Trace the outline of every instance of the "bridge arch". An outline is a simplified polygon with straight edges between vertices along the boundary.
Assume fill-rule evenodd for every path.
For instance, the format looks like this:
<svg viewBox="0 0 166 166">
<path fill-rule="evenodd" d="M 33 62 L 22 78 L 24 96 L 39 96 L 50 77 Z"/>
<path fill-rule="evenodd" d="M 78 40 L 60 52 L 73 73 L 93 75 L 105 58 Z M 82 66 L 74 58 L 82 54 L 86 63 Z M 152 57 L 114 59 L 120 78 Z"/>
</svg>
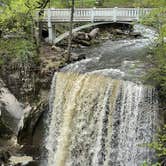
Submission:
<svg viewBox="0 0 166 166">
<path fill-rule="evenodd" d="M 114 22 L 100 22 L 98 23 L 91 23 L 80 26 L 72 30 L 74 31 L 71 32 L 75 33 L 79 31 L 84 30 L 89 28 L 98 26 L 103 25 L 111 24 L 115 24 Z M 69 31 L 68 31 L 64 33 L 55 38 L 52 43 L 53 44 L 55 45 L 62 41 L 62 40 L 67 38 L 69 35 Z M 116 24 L 124 24 L 131 25 L 132 25 L 131 22 L 116 22 Z"/>
<path fill-rule="evenodd" d="M 100 25 L 114 23 L 119 23 L 130 24 L 131 22 L 135 22 L 141 20 L 139 19 L 143 17 L 148 14 L 149 14 L 152 9 L 148 8 L 120 8 L 114 7 L 116 8 L 76 8 L 74 13 L 74 17 L 73 21 L 76 23 L 77 22 L 84 22 L 89 24 L 87 24 L 73 29 L 73 33 L 90 27 Z M 57 44 L 58 43 L 69 35 L 69 31 L 63 34 L 58 37 L 57 38 L 55 34 L 53 25 L 59 23 L 68 23 L 70 20 L 70 16 L 71 10 L 69 9 L 57 9 L 52 8 L 48 9 L 43 10 L 43 16 L 39 18 L 39 11 L 37 11 L 37 16 L 36 18 L 37 22 L 42 22 L 47 23 L 48 27 L 48 38 L 49 42 L 53 44 Z M 90 23 L 87 22 L 92 22 Z"/>
</svg>

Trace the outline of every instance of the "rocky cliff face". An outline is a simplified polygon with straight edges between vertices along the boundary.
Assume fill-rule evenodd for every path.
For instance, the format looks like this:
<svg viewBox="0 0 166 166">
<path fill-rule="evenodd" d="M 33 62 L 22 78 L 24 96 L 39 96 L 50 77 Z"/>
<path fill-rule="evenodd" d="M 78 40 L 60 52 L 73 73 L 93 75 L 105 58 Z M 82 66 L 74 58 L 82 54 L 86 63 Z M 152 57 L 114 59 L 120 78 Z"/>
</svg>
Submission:
<svg viewBox="0 0 166 166">
<path fill-rule="evenodd" d="M 47 113 L 48 99 L 48 95 L 53 74 L 61 65 L 63 66 L 65 62 L 64 57 L 61 56 L 62 50 L 54 50 L 49 46 L 43 46 L 40 51 L 40 56 L 39 63 L 29 63 L 26 67 L 19 63 L 14 61 L 10 56 L 4 55 L 4 62 L 1 67 L 0 74 L 0 150 L 0 165 L 5 163 L 9 163 L 9 159 L 11 155 L 27 155 L 31 156 L 35 159 L 39 157 L 39 150 L 41 146 L 44 133 L 44 125 L 43 121 L 46 111 Z"/>
<path fill-rule="evenodd" d="M 9 90 L 8 90 L 6 86 L 3 82 L 4 81 L 0 80 L 0 125 L 2 126 L 3 130 L 0 130 L 0 135 L 3 137 L 10 137 L 12 133 L 12 135 L 17 135 L 17 133 L 19 129 L 21 126 L 21 121 L 24 113 L 23 109 L 23 105 L 20 103 L 18 101 L 13 94 L 11 94 Z"/>
<path fill-rule="evenodd" d="M 42 140 L 44 136 L 44 124 L 42 120 L 45 112 L 47 111 L 47 102 L 41 102 L 37 105 L 36 106 L 32 106 L 28 105 L 26 106 L 20 103 L 16 98 L 8 89 L 5 84 L 1 79 L 0 81 L 0 165 L 3 164 L 8 164 L 16 161 L 9 161 L 14 159 L 13 158 L 12 156 L 25 156 L 25 155 L 34 157 L 32 158 L 34 159 L 39 158 L 39 152 L 42 142 Z M 22 157 L 18 159 L 22 161 Z M 38 165 L 35 162 L 34 164 Z"/>
</svg>

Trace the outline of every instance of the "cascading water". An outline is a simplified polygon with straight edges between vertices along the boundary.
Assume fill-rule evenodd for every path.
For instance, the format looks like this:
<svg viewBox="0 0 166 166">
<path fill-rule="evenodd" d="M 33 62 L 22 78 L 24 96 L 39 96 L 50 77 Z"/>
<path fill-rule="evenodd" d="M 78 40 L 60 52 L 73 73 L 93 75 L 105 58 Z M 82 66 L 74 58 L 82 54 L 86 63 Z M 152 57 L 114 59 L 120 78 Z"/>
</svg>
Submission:
<svg viewBox="0 0 166 166">
<path fill-rule="evenodd" d="M 142 44 L 149 39 L 138 39 L 136 40 L 130 40 L 127 45 L 124 41 L 117 41 L 109 47 L 109 40 L 103 46 L 100 54 L 93 57 L 91 56 L 87 59 L 77 63 L 69 65 L 62 70 L 64 72 L 56 73 L 52 83 L 50 103 L 50 115 L 48 119 L 48 131 L 45 143 L 45 146 L 47 150 L 47 161 L 41 164 L 43 166 L 140 166 L 145 161 L 149 161 L 153 160 L 154 152 L 142 144 L 151 142 L 154 138 L 156 130 L 158 126 L 158 103 L 156 91 L 153 87 L 147 86 L 129 81 L 119 80 L 120 79 L 124 79 L 124 76 L 130 72 L 122 71 L 129 64 L 133 64 L 132 52 L 138 51 L 142 50 L 146 44 Z M 121 58 L 121 66 L 116 62 Z M 123 49 L 120 55 L 117 50 Z M 114 60 L 110 61 L 110 58 L 115 58 Z M 110 54 L 108 54 L 108 49 L 110 49 Z M 126 55 L 130 55 L 131 59 Z M 85 74 L 77 74 L 81 72 Z M 127 48 L 128 45 L 131 49 Z"/>
<path fill-rule="evenodd" d="M 55 94 L 51 104 L 52 110 L 51 120 L 49 128 L 49 133 L 47 140 L 46 148 L 48 149 L 48 157 L 47 166 L 107 166 L 111 165 L 116 166 L 138 166 L 145 160 L 151 159 L 152 155 L 150 150 L 142 145 L 151 141 L 155 132 L 157 125 L 157 113 L 158 105 L 155 90 L 152 88 L 126 81 L 115 80 L 108 77 L 84 74 L 83 75 L 68 73 L 57 73 L 55 77 L 54 85 L 52 90 Z"/>
</svg>

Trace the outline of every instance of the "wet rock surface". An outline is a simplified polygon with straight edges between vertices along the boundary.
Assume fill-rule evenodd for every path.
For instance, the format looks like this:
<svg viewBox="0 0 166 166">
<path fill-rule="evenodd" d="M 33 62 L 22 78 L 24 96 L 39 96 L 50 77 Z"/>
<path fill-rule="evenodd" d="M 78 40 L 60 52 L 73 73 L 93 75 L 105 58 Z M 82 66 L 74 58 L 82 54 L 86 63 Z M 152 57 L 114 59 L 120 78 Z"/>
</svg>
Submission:
<svg viewBox="0 0 166 166">
<path fill-rule="evenodd" d="M 34 142 L 36 129 L 40 123 L 40 120 L 42 120 L 43 115 L 47 110 L 48 112 L 48 106 L 47 101 L 43 101 L 38 104 L 38 105 L 31 108 L 30 107 L 30 111 L 25 116 L 23 124 L 24 124 L 22 128 L 20 130 L 18 134 L 18 138 L 17 139 L 19 144 L 24 145 L 31 145 L 35 144 Z M 42 138 L 41 136 L 37 138 L 38 140 L 39 141 L 35 143 L 39 146 L 41 142 Z M 42 132 L 41 130 L 40 132 Z"/>
<path fill-rule="evenodd" d="M 10 151 L 0 150 L 0 165 L 7 163 L 11 155 L 9 152 Z"/>
</svg>

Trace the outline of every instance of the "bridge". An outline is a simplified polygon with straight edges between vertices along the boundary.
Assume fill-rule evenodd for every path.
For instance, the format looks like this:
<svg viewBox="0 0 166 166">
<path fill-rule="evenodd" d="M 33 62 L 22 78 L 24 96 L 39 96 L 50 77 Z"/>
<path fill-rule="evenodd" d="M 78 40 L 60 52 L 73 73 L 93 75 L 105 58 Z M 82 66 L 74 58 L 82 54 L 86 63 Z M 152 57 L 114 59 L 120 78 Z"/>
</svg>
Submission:
<svg viewBox="0 0 166 166">
<path fill-rule="evenodd" d="M 97 23 L 103 24 L 102 23 L 121 22 L 125 23 L 132 22 L 136 22 L 140 20 L 140 19 L 148 14 L 149 14 L 152 9 L 148 8 L 120 8 L 114 7 L 116 8 L 76 8 L 74 11 L 74 17 L 73 22 L 83 22 L 87 23 L 89 22 L 93 23 L 89 25 L 93 26 Z M 71 9 L 60 9 L 51 8 L 47 9 L 44 9 L 44 10 L 42 14 L 37 11 L 36 18 L 36 20 L 47 23 L 48 27 L 49 38 L 49 42 L 55 44 L 61 40 L 65 37 L 68 36 L 68 33 L 61 35 L 60 40 L 59 40 L 55 37 L 56 35 L 53 24 L 54 25 L 58 23 L 66 23 L 70 22 L 70 19 Z M 81 30 L 79 27 L 72 31 L 75 32 L 79 30 Z M 84 28 L 84 26 L 81 27 Z"/>
</svg>

